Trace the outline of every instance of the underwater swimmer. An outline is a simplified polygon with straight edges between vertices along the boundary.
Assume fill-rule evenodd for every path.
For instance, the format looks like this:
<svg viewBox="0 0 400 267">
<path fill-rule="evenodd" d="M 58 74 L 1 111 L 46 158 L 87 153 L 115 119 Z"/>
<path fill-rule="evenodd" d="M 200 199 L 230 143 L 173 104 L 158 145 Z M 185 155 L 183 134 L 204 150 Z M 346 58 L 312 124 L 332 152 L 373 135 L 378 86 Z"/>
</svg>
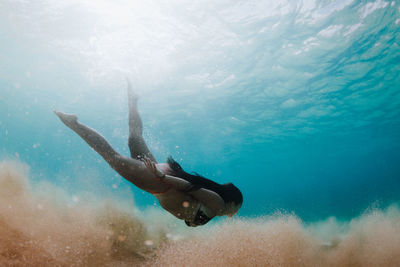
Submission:
<svg viewBox="0 0 400 267">
<path fill-rule="evenodd" d="M 154 195 L 158 200 L 161 206 L 176 217 L 185 221 L 186 224 L 193 227 L 205 224 L 216 216 L 222 216 L 226 215 L 230 217 L 237 213 L 242 204 L 243 199 L 240 190 L 231 183 L 223 184 L 222 185 L 196 174 L 194 175 L 185 172 L 177 162 L 170 157 L 168 158 L 167 163 L 158 163 L 148 148 L 142 136 L 142 121 L 137 109 L 137 95 L 133 93 L 128 80 L 129 123 L 129 135 L 128 144 L 130 151 L 131 157 L 125 157 L 114 150 L 105 138 L 94 130 L 78 122 L 77 116 L 63 113 L 58 111 L 54 111 L 64 124 L 74 131 L 92 147 L 97 152 L 102 156 L 109 165 L 123 177 L 141 189 Z"/>
</svg>

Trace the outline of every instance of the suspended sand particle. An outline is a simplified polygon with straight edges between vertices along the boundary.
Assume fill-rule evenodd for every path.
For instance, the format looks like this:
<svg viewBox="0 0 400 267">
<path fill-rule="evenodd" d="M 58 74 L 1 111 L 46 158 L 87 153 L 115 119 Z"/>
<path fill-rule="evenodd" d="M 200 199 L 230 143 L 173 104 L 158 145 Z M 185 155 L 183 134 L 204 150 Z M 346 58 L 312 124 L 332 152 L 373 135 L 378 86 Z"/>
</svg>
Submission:
<svg viewBox="0 0 400 267">
<path fill-rule="evenodd" d="M 176 235 L 174 235 L 170 234 L 169 237 L 167 236 L 170 240 L 176 241 L 182 239 L 182 236 Z"/>
<path fill-rule="evenodd" d="M 189 202 L 188 201 L 184 201 L 182 204 L 182 205 L 184 208 L 188 208 L 189 206 Z"/>
<path fill-rule="evenodd" d="M 72 198 L 73 202 L 77 203 L 79 200 L 79 198 L 77 196 L 73 196 Z"/>
<path fill-rule="evenodd" d="M 38 204 L 37 207 L 40 211 L 41 210 L 43 209 L 43 206 L 40 204 Z"/>
<path fill-rule="evenodd" d="M 146 246 L 152 246 L 154 244 L 152 240 L 145 240 L 144 243 Z"/>
<path fill-rule="evenodd" d="M 113 184 L 112 187 L 113 189 L 117 189 L 118 186 L 115 184 Z"/>
</svg>

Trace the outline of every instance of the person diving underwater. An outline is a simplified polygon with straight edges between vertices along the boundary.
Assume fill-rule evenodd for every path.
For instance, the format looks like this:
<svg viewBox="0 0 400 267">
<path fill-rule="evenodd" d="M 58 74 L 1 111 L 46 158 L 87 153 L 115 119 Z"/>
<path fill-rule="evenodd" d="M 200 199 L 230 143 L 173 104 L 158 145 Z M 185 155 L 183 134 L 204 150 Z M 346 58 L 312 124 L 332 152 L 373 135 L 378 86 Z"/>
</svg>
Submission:
<svg viewBox="0 0 400 267">
<path fill-rule="evenodd" d="M 115 151 L 102 135 L 78 121 L 77 116 L 58 111 L 54 111 L 61 121 L 81 137 L 91 147 L 104 158 L 109 165 L 124 178 L 139 188 L 155 196 L 163 208 L 179 219 L 184 220 L 187 225 L 193 227 L 206 224 L 214 217 L 226 215 L 230 217 L 237 213 L 243 202 L 243 197 L 241 191 L 231 183 L 220 184 L 196 174 L 190 174 L 184 171 L 181 167 L 171 156 L 167 158 L 167 163 L 158 163 L 146 144 L 142 135 L 143 125 L 137 107 L 138 96 L 134 93 L 128 80 L 129 127 L 129 135 L 128 144 L 131 157 L 124 156 Z"/>
</svg>

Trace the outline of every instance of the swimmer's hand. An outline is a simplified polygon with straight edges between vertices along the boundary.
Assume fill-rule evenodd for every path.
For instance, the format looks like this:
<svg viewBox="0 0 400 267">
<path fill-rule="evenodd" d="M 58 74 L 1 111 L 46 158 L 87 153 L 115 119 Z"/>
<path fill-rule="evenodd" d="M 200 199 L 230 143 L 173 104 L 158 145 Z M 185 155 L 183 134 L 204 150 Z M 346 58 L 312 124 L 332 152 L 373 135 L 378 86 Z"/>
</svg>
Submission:
<svg viewBox="0 0 400 267">
<path fill-rule="evenodd" d="M 161 179 L 165 178 L 165 174 L 156 168 L 156 166 L 154 162 L 153 162 L 148 158 L 141 158 L 142 161 L 148 169 L 149 170 L 157 177 Z"/>
</svg>

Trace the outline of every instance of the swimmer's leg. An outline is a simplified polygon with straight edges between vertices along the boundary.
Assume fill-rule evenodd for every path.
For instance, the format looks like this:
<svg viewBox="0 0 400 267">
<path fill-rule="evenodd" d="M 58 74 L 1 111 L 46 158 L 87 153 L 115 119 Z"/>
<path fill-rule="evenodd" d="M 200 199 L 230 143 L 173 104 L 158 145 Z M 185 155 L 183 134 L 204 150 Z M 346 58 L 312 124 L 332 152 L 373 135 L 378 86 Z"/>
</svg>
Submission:
<svg viewBox="0 0 400 267">
<path fill-rule="evenodd" d="M 137 105 L 138 97 L 132 90 L 131 85 L 128 79 L 128 89 L 127 87 L 128 92 L 129 114 L 129 135 L 128 144 L 132 158 L 135 159 L 142 157 L 148 157 L 152 162 L 157 162 L 155 158 L 152 154 L 148 148 L 146 143 L 142 135 L 143 131 L 143 126 L 141 118 L 137 109 Z"/>
<path fill-rule="evenodd" d="M 125 157 L 121 155 L 113 149 L 111 145 L 107 142 L 105 138 L 94 130 L 82 124 L 77 121 L 77 116 L 63 113 L 62 112 L 54 111 L 56 115 L 60 118 L 63 123 L 79 135 L 83 139 L 97 152 L 105 159 L 110 166 L 123 176 L 129 175 L 132 171 L 131 167 L 138 167 L 142 165 L 140 161 L 133 160 Z"/>
<path fill-rule="evenodd" d="M 154 174 L 149 171 L 140 160 L 133 159 L 122 155 L 115 151 L 102 135 L 101 135 L 94 130 L 78 122 L 76 116 L 54 111 L 64 124 L 74 131 L 80 136 L 97 152 L 107 161 L 107 163 L 123 177 L 138 187 L 148 192 L 160 192 L 165 191 L 168 187 L 167 185 L 154 178 Z"/>
</svg>

